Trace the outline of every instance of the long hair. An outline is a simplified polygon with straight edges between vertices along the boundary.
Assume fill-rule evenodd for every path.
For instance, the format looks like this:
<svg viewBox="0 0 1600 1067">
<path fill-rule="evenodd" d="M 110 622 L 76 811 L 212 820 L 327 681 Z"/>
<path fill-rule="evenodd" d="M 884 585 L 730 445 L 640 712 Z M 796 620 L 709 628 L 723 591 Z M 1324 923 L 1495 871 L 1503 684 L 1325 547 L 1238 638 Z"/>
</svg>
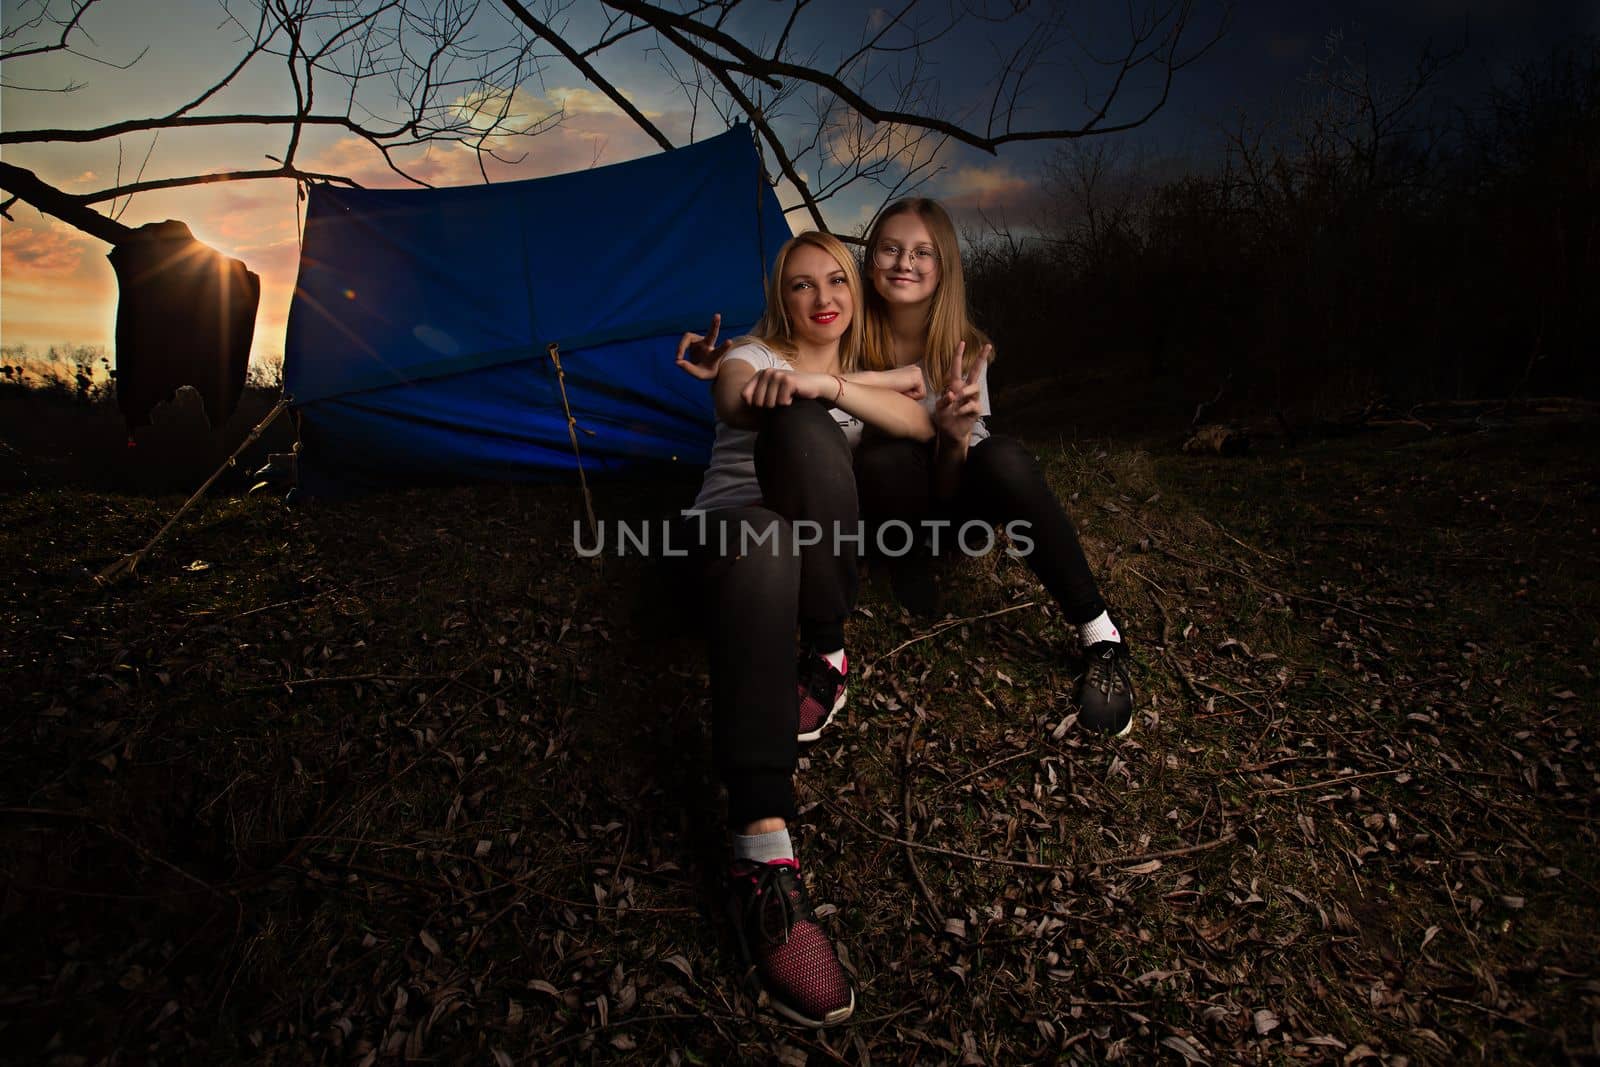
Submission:
<svg viewBox="0 0 1600 1067">
<path fill-rule="evenodd" d="M 831 234 L 810 229 L 792 237 L 780 247 L 767 280 L 765 311 L 746 338 L 759 341 L 792 363 L 799 351 L 793 339 L 794 331 L 785 306 L 783 284 L 788 260 L 795 250 L 803 246 L 815 247 L 829 254 L 845 275 L 852 299 L 851 320 L 840 339 L 840 366 L 845 374 L 862 368 L 863 286 L 856 260 L 844 244 Z"/>
<path fill-rule="evenodd" d="M 965 340 L 964 368 L 968 368 L 990 340 L 975 324 L 970 315 L 956 230 L 947 212 L 937 201 L 919 196 L 891 202 L 875 219 L 866 238 L 865 264 L 869 270 L 883 227 L 890 219 L 905 213 L 915 213 L 929 230 L 939 262 L 940 280 L 929 306 L 926 338 L 922 365 L 934 393 L 942 391 L 953 377 L 956 344 Z M 863 367 L 882 371 L 895 367 L 894 347 L 889 324 L 889 306 L 872 283 L 865 286 Z"/>
</svg>

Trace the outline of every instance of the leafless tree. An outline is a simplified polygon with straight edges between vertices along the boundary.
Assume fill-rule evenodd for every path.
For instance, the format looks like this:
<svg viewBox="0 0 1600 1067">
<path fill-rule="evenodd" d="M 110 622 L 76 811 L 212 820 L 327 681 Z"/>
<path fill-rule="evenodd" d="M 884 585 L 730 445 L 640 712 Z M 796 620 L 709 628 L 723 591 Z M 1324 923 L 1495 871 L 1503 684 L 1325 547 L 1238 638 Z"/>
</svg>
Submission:
<svg viewBox="0 0 1600 1067">
<path fill-rule="evenodd" d="M 1005 0 L 909 0 L 871 15 L 862 30 L 840 45 L 840 12 L 802 0 L 598 0 L 604 16 L 598 35 L 579 36 L 568 0 L 217 0 L 239 37 L 240 57 L 219 79 L 170 112 L 83 129 L 21 129 L 0 131 L 0 146 L 109 140 L 175 129 L 261 127 L 281 129 L 284 142 L 269 166 L 145 179 L 141 170 L 92 193 L 68 194 L 12 163 L 0 163 L 0 188 L 10 194 L 0 213 L 20 199 L 110 242 L 127 235 L 114 216 L 139 192 L 215 182 L 266 179 L 355 183 L 347 176 L 304 169 L 297 161 L 308 132 L 319 128 L 358 136 L 410 181 L 402 153 L 422 145 L 454 142 L 474 149 L 482 165 L 563 120 L 559 109 L 533 116 L 516 113 L 514 91 L 560 56 L 664 149 L 674 143 L 631 99 L 616 71 L 638 70 L 641 53 L 650 56 L 684 91 L 693 139 L 705 116 L 717 129 L 742 118 L 754 126 L 772 173 L 814 225 L 826 229 L 821 205 L 859 181 L 877 184 L 886 198 L 906 192 L 934 173 L 947 142 L 994 153 L 1010 143 L 1068 140 L 1129 129 L 1146 121 L 1168 100 L 1176 75 L 1206 52 L 1224 30 L 1227 0 L 1201 13 L 1198 0 L 1126 0 L 1115 49 L 1069 21 L 1066 5 Z M 139 58 L 97 56 L 84 24 L 92 6 L 129 0 L 24 0 L 0 44 L 6 77 L 57 51 L 123 66 Z M 217 113 L 222 98 L 248 67 L 276 62 L 294 102 L 278 114 Z M 955 106 L 944 100 L 931 56 L 940 44 L 963 55 L 962 76 L 987 78 L 982 95 Z M 1078 82 L 1077 113 L 1062 119 L 1048 108 L 1065 77 Z M 25 85 L 6 81 L 17 90 L 72 92 L 78 84 Z M 94 208 L 112 203 L 111 218 Z"/>
</svg>

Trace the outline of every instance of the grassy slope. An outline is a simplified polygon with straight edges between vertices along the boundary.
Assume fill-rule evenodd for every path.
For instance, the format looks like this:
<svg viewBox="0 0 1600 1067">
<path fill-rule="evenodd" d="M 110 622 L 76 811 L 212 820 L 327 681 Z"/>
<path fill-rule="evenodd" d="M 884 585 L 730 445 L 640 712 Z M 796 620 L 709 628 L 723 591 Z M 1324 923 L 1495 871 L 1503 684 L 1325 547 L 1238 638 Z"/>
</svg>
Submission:
<svg viewBox="0 0 1600 1067">
<path fill-rule="evenodd" d="M 1362 1046 L 1392 1063 L 1531 1062 L 1597 1054 L 1596 754 L 1594 425 L 1444 438 L 1391 433 L 1233 461 L 1052 449 L 1043 454 L 1134 641 L 1143 708 L 1132 738 L 1108 744 L 1079 733 L 1070 717 L 1071 641 L 1024 566 L 998 555 L 951 574 L 951 606 L 972 619 L 925 638 L 873 584 L 851 629 L 857 676 L 844 720 L 806 754 L 802 856 L 863 989 L 858 1023 L 835 1034 L 795 1033 L 752 1009 L 714 915 L 722 839 L 709 758 L 703 666 L 670 582 L 642 560 L 575 561 L 570 545 L 573 492 L 485 487 L 287 509 L 268 497 L 210 499 L 127 583 L 101 591 L 87 575 L 152 532 L 177 503 L 49 488 L 0 497 L 7 575 L 0 845 L 6 879 L 0 997 L 11 1051 L 163 1061 L 368 1062 L 381 1053 L 447 1062 L 584 1060 L 1001 1062 L 1030 1059 L 1358 1062 Z M 678 501 L 669 490 L 601 489 L 602 511 L 640 517 Z"/>
</svg>

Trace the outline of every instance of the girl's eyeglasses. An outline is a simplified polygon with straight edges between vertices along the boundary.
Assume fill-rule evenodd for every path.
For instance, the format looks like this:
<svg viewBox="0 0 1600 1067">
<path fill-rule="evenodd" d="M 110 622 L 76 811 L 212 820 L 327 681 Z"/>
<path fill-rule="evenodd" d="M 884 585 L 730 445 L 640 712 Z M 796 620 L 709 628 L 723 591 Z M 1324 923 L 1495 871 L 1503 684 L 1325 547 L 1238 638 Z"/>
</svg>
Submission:
<svg viewBox="0 0 1600 1067">
<path fill-rule="evenodd" d="M 903 256 L 908 256 L 913 270 L 919 275 L 926 275 L 932 272 L 938 264 L 938 254 L 934 249 L 927 247 L 919 247 L 907 249 L 893 244 L 879 244 L 873 254 L 874 263 L 880 269 L 892 269 L 898 266 Z"/>
</svg>

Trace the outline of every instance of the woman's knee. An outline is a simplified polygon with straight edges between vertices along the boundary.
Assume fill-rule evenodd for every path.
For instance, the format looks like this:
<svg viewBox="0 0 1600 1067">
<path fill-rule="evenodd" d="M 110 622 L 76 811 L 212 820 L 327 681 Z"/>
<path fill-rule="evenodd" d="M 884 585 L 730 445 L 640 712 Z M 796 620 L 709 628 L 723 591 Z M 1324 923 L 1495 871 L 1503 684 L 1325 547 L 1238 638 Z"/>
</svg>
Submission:
<svg viewBox="0 0 1600 1067">
<path fill-rule="evenodd" d="M 810 455 L 836 452 L 848 460 L 849 446 L 838 424 L 827 407 L 817 400 L 800 400 L 788 405 L 771 409 L 759 433 L 758 442 L 783 451 Z"/>
<path fill-rule="evenodd" d="M 1005 436 L 992 436 L 971 447 L 967 459 L 967 476 L 980 480 L 987 489 L 1002 491 L 1032 487 L 1043 483 L 1043 475 L 1035 458 L 1019 440 Z"/>
</svg>

